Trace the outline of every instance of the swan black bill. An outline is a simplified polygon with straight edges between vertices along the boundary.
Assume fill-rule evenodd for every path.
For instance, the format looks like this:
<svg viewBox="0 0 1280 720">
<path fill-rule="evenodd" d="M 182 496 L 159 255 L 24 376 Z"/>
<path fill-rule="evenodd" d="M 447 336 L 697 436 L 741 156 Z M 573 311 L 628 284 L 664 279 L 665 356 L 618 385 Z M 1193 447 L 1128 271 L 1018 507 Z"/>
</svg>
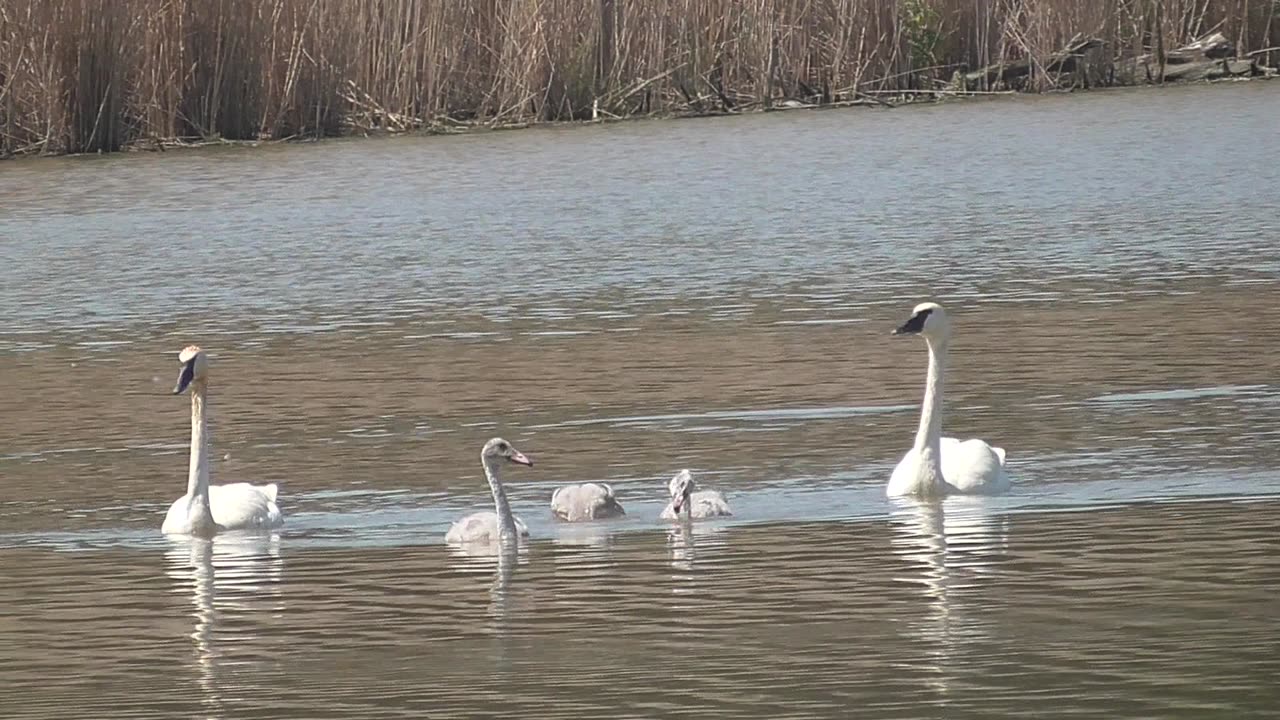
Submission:
<svg viewBox="0 0 1280 720">
<path fill-rule="evenodd" d="M 913 315 L 908 321 L 892 331 L 892 335 L 917 334 L 923 331 L 925 322 L 933 309 L 927 309 Z"/>
<path fill-rule="evenodd" d="M 194 371 L 195 357 L 192 360 L 186 363 L 181 371 L 177 382 L 173 390 L 174 395 L 180 394 L 186 389 L 193 379 Z"/>
</svg>

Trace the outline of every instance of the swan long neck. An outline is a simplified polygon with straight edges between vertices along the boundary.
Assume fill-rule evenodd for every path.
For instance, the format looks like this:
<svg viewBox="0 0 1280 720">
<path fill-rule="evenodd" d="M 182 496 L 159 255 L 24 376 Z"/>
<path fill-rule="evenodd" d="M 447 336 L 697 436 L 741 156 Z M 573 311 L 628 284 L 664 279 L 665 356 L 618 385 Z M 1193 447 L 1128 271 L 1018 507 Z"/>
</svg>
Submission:
<svg viewBox="0 0 1280 720">
<path fill-rule="evenodd" d="M 209 505 L 209 467 L 207 439 L 206 387 L 203 382 L 191 384 L 191 432 L 188 489 L 188 497 L 203 499 L 206 512 Z"/>
<path fill-rule="evenodd" d="M 947 339 L 935 340 L 926 338 L 929 355 L 929 360 L 926 384 L 920 419 L 914 446 L 919 458 L 920 487 L 922 491 L 938 490 L 944 482 L 941 467 L 941 431 L 945 369 L 947 353 Z"/>
<path fill-rule="evenodd" d="M 190 387 L 192 402 L 192 427 L 187 498 L 187 519 L 189 530 L 192 534 L 203 535 L 212 535 L 217 528 L 213 518 L 209 494 L 209 467 L 207 433 L 206 384 L 202 381 L 192 383 Z"/>
<path fill-rule="evenodd" d="M 517 534 L 515 521 L 511 508 L 500 479 L 497 462 L 485 456 L 482 460 L 486 477 L 490 485 L 495 505 L 495 510 L 498 518 L 500 539 L 504 542 L 517 540 Z"/>
</svg>

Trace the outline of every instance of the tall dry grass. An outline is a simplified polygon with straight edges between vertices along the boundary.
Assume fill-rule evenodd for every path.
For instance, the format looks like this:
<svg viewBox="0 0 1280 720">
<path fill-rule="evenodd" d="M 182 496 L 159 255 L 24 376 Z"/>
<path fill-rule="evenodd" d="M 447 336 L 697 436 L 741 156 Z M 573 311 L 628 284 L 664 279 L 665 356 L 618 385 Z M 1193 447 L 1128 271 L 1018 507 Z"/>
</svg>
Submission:
<svg viewBox="0 0 1280 720">
<path fill-rule="evenodd" d="M 1280 0 L 0 0 L 0 154 L 109 151 L 147 139 L 192 138 L 248 139 L 330 135 L 353 129 L 406 129 L 474 121 L 513 122 L 690 110 L 706 111 L 766 106 L 783 98 L 832 103 L 864 91 L 933 88 L 957 69 L 1053 53 L 1078 33 L 1103 39 L 1103 60 L 1175 47 L 1216 28 L 1247 50 L 1276 46 Z"/>
</svg>

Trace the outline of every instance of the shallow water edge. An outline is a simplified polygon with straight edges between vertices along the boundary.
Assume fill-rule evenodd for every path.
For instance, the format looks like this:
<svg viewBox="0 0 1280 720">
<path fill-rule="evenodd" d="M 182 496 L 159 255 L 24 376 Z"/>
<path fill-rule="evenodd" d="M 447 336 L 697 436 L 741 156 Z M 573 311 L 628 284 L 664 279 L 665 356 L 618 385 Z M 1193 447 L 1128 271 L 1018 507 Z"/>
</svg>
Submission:
<svg viewBox="0 0 1280 720">
<path fill-rule="evenodd" d="M 1058 89 L 1041 92 L 1007 90 L 991 91 L 902 91 L 855 100 L 824 104 L 805 104 L 787 100 L 770 107 L 754 106 L 744 111 L 660 112 L 619 116 L 602 116 L 592 120 L 524 120 L 516 122 L 452 121 L 410 130 L 368 129 L 349 128 L 340 134 L 323 136 L 303 135 L 277 139 L 240 140 L 169 137 L 151 137 L 128 143 L 115 153 L 0 154 L 0 160 L 27 161 L 55 158 L 83 158 L 107 155 L 177 151 L 260 148 L 281 145 L 303 145 L 339 141 L 466 136 L 482 136 L 488 133 L 527 130 L 567 129 L 629 123 L 745 117 L 780 112 L 876 110 L 883 111 L 979 102 L 1014 101 L 1021 98 L 1107 93 L 1124 93 L 1170 87 L 1206 89 L 1216 85 L 1250 82 L 1264 83 L 1275 79 L 1274 75 L 1257 76 L 1161 85 L 1153 83 L 1085 88 Z"/>
</svg>

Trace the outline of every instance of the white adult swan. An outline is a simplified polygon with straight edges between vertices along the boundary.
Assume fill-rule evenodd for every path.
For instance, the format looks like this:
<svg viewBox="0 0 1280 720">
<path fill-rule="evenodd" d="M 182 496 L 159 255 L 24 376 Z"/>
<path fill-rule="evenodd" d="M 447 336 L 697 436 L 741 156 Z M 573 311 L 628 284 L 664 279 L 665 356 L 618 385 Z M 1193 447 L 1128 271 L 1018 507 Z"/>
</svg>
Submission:
<svg viewBox="0 0 1280 720">
<path fill-rule="evenodd" d="M 502 438 L 493 438 L 484 445 L 481 454 L 482 465 L 493 496 L 496 512 L 478 512 L 454 522 L 446 534 L 446 542 L 451 544 L 470 543 L 518 542 L 518 538 L 528 536 L 529 532 L 525 523 L 513 515 L 499 476 L 499 466 L 502 460 L 532 467 L 532 461 Z"/>
<path fill-rule="evenodd" d="M 961 441 L 950 437 L 941 437 L 941 430 L 944 378 L 950 332 L 950 324 L 944 309 L 936 303 L 922 303 L 914 308 L 912 315 L 903 325 L 894 330 L 893 335 L 920 334 L 925 340 L 930 352 L 926 387 L 919 425 L 913 448 L 905 454 L 893 471 L 887 490 L 889 496 L 919 495 L 924 496 L 938 496 L 951 493 L 974 494 L 994 494 L 1008 490 L 1010 483 L 1005 473 L 1005 451 L 977 439 Z"/>
<path fill-rule="evenodd" d="M 695 483 L 689 470 L 683 469 L 669 480 L 668 489 L 671 500 L 661 513 L 660 520 L 675 520 L 680 518 L 682 510 L 686 519 L 701 519 L 722 516 L 731 516 L 732 514 L 724 497 L 720 492 L 712 490 L 700 490 L 695 492 Z"/>
<path fill-rule="evenodd" d="M 206 355 L 197 345 L 185 347 L 178 356 L 182 369 L 173 393 L 178 395 L 190 387 L 192 415 L 188 492 L 171 505 L 162 526 L 163 534 L 209 537 L 220 531 L 239 530 L 261 530 L 279 527 L 283 522 L 283 516 L 277 504 L 277 486 L 273 484 L 255 486 L 248 483 L 238 483 L 210 486 L 206 400 L 208 377 L 208 363 Z"/>
<path fill-rule="evenodd" d="M 617 517 L 625 515 L 625 511 L 616 498 L 612 488 L 609 484 L 589 482 L 580 484 L 571 484 L 557 488 L 553 493 L 550 504 L 553 513 L 558 519 L 571 522 Z"/>
</svg>

